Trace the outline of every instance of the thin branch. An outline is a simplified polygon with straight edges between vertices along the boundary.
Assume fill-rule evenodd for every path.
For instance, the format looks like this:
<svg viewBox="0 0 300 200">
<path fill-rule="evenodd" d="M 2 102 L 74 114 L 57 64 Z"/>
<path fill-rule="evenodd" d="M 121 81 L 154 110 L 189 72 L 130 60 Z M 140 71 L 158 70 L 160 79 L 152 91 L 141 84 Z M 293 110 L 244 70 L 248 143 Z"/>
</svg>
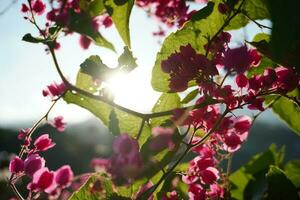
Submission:
<svg viewBox="0 0 300 200">
<path fill-rule="evenodd" d="M 140 128 L 136 137 L 136 140 L 140 140 L 139 139 L 142 133 L 145 123 L 146 120 L 143 118 L 141 123 Z"/>
<path fill-rule="evenodd" d="M 10 182 L 9 184 L 12 189 L 18 198 L 20 200 L 25 200 L 25 199 L 20 193 L 15 185 L 15 184 Z"/>
<path fill-rule="evenodd" d="M 255 23 L 259 28 L 265 28 L 271 30 L 272 30 L 272 28 L 257 22 L 257 21 L 253 19 L 248 15 L 246 11 L 242 11 L 241 13 L 245 16 L 251 21 Z"/>
</svg>

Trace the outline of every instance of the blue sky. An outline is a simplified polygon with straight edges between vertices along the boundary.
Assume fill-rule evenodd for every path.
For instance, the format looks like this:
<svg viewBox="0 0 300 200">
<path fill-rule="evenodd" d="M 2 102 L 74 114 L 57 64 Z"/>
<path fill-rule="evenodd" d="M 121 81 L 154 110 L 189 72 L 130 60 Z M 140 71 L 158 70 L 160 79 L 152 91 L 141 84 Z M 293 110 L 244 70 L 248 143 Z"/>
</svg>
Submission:
<svg viewBox="0 0 300 200">
<path fill-rule="evenodd" d="M 0 16 L 0 25 L 1 29 L 0 34 L 1 41 L 0 50 L 0 67 L 1 71 L 0 82 L 0 90 L 1 94 L 0 103 L 0 126 L 10 126 L 20 123 L 31 123 L 44 114 L 50 105 L 50 101 L 42 96 L 41 92 L 46 85 L 55 81 L 60 82 L 59 77 L 54 67 L 51 57 L 45 53 L 43 45 L 39 45 L 27 43 L 21 40 L 22 36 L 27 33 L 38 34 L 30 23 L 23 19 L 20 9 L 22 1 L 19 0 L 4 15 Z M 144 11 L 135 7 L 132 13 L 130 26 L 132 42 L 132 49 L 139 66 L 129 77 L 120 79 L 114 82 L 113 87 L 116 93 L 116 101 L 125 106 L 143 112 L 149 111 L 159 96 L 159 93 L 153 91 L 150 84 L 151 72 L 155 59 L 156 53 L 160 48 L 157 38 L 152 37 L 152 32 L 157 31 L 157 25 L 154 20 L 149 19 Z M 107 65 L 115 66 L 117 62 L 117 55 L 110 51 L 93 45 L 88 51 L 82 51 L 78 44 L 78 35 L 74 34 L 60 40 L 62 47 L 57 53 L 58 59 L 65 75 L 72 81 L 74 81 L 80 64 L 89 56 L 96 54 L 100 56 Z M 74 105 L 66 105 L 62 100 L 54 110 L 51 116 L 61 114 L 70 122 L 79 122 L 87 119 L 92 114 Z M 113 42 L 119 54 L 123 48 L 123 43 L 120 38 L 114 27 L 102 32 L 109 40 Z M 258 30 L 252 23 L 243 31 L 237 31 L 233 34 L 238 41 L 245 39 L 251 39 Z M 1 0 L 0 9 L 10 2 L 10 0 Z"/>
</svg>

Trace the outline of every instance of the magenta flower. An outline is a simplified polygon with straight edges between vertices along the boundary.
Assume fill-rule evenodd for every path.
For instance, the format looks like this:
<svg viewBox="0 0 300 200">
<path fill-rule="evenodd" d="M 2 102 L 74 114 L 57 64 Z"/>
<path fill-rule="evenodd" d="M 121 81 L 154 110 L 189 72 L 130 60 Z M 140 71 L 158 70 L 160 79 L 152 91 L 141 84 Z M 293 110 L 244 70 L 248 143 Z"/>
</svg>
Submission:
<svg viewBox="0 0 300 200">
<path fill-rule="evenodd" d="M 32 182 L 27 186 L 28 189 L 32 191 L 43 191 L 47 193 L 50 193 L 55 190 L 56 186 L 54 180 L 54 174 L 53 172 L 48 170 L 48 168 L 41 168 L 36 172 L 34 173 Z"/>
<path fill-rule="evenodd" d="M 220 177 L 219 175 L 219 171 L 216 168 L 212 167 L 208 167 L 208 168 L 200 172 L 201 179 L 204 184 L 212 184 L 216 182 Z"/>
<path fill-rule="evenodd" d="M 24 163 L 25 167 L 25 172 L 28 176 L 32 177 L 35 172 L 42 168 L 44 168 L 45 164 L 45 162 L 44 158 L 41 157 L 37 154 L 32 154 L 30 155 L 26 158 Z"/>
<path fill-rule="evenodd" d="M 25 13 L 29 11 L 29 9 L 27 5 L 23 3 L 22 2 L 21 12 Z"/>
<path fill-rule="evenodd" d="M 33 1 L 32 5 L 32 9 L 36 14 L 41 15 L 43 14 L 46 8 L 46 4 L 44 3 L 40 0 L 36 0 L 34 1 Z"/>
<path fill-rule="evenodd" d="M 160 151 L 166 148 L 170 148 L 168 149 L 171 150 L 173 149 L 175 145 L 172 138 L 173 136 L 173 132 L 174 132 L 172 128 L 171 128 L 156 127 L 152 129 L 152 133 L 153 137 L 150 141 L 149 146 L 151 150 Z"/>
<path fill-rule="evenodd" d="M 237 48 L 231 49 L 227 49 L 227 50 L 224 54 L 224 64 L 225 68 L 229 70 L 232 69 L 236 71 L 238 73 L 243 73 L 248 69 L 253 62 L 257 62 L 258 61 L 254 61 L 252 56 L 246 45 L 244 45 L 242 46 Z"/>
<path fill-rule="evenodd" d="M 37 151 L 45 151 L 55 146 L 55 143 L 51 141 L 53 140 L 51 139 L 50 139 L 48 134 L 44 134 L 42 135 L 35 140 L 34 145 Z"/>
<path fill-rule="evenodd" d="M 24 171 L 24 161 L 17 156 L 12 160 L 10 161 L 9 166 L 9 171 L 12 173 L 20 173 Z"/>
<path fill-rule="evenodd" d="M 137 153 L 139 148 L 138 145 L 137 141 L 132 138 L 127 134 L 122 134 L 115 139 L 113 143 L 113 150 L 115 154 L 119 154 L 124 156 L 128 156 L 133 155 Z"/>
<path fill-rule="evenodd" d="M 44 89 L 42 92 L 42 93 L 44 97 L 49 96 L 52 98 L 61 96 L 66 90 L 66 87 L 64 83 L 58 84 L 54 82 L 54 83 L 51 84 L 47 86 L 47 89 Z"/>
<path fill-rule="evenodd" d="M 224 197 L 224 190 L 220 185 L 216 184 L 212 184 L 211 186 L 210 184 L 210 190 L 211 191 L 207 192 L 207 197 L 208 195 L 209 199 L 216 200 L 225 198 Z"/>
<path fill-rule="evenodd" d="M 92 40 L 87 37 L 83 35 L 81 35 L 79 41 L 79 45 L 80 43 L 81 48 L 85 50 L 88 49 L 91 44 Z"/>
<path fill-rule="evenodd" d="M 189 185 L 188 195 L 190 200 L 205 200 L 206 198 L 206 192 L 204 188 L 199 184 L 191 184 L 193 185 Z"/>
<path fill-rule="evenodd" d="M 51 124 L 54 128 L 56 128 L 59 132 L 63 132 L 65 130 L 66 124 L 67 123 L 63 122 L 63 118 L 64 120 L 63 116 L 57 116 L 57 118 L 56 116 Z"/>
<path fill-rule="evenodd" d="M 55 181 L 57 185 L 61 188 L 65 188 L 69 186 L 70 186 L 71 182 L 72 182 L 73 178 L 74 177 L 73 172 L 70 166 L 68 165 L 64 165 L 55 171 L 54 175 L 55 177 Z"/>
<path fill-rule="evenodd" d="M 93 158 L 91 162 L 91 167 L 95 169 L 100 171 L 102 170 L 106 170 L 110 163 L 110 159 L 100 158 Z"/>
<path fill-rule="evenodd" d="M 243 88 L 247 86 L 248 84 L 248 80 L 246 76 L 242 73 L 237 75 L 235 80 L 238 87 Z"/>
<path fill-rule="evenodd" d="M 32 129 L 28 128 L 26 129 L 21 129 L 18 134 L 18 136 L 17 136 L 19 140 L 23 140 L 27 135 L 30 131 Z"/>
</svg>

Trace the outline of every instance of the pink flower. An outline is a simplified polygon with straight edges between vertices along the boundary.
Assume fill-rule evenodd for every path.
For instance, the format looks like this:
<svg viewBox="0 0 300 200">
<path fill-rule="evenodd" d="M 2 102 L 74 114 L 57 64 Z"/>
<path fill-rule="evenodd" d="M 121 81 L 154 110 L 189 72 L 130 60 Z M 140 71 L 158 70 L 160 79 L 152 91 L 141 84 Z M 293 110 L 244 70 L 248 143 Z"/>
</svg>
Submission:
<svg viewBox="0 0 300 200">
<path fill-rule="evenodd" d="M 213 200 L 217 200 L 225 198 L 224 197 L 224 190 L 220 185 L 216 184 L 212 184 L 211 186 L 210 184 L 210 190 L 211 191 L 207 192 L 207 197 L 208 195 L 209 199 Z"/>
<path fill-rule="evenodd" d="M 63 132 L 65 130 L 66 124 L 67 123 L 63 122 L 63 118 L 64 120 L 63 116 L 59 116 L 55 117 L 53 122 L 50 124 L 60 132 Z"/>
<path fill-rule="evenodd" d="M 208 167 L 208 168 L 200 172 L 201 179 L 203 183 L 208 184 L 212 184 L 217 181 L 220 177 L 219 175 L 219 171 L 216 168 L 212 167 Z"/>
<path fill-rule="evenodd" d="M 127 134 L 122 134 L 115 139 L 113 143 L 113 150 L 115 154 L 119 154 L 125 156 L 129 156 L 137 153 L 139 148 L 138 145 L 137 141 L 132 138 Z"/>
<path fill-rule="evenodd" d="M 57 185 L 61 188 L 65 188 L 69 186 L 70 186 L 71 182 L 72 182 L 73 178 L 74 177 L 73 172 L 70 166 L 69 165 L 65 165 L 56 170 L 54 174 L 55 178 L 54 178 Z"/>
<path fill-rule="evenodd" d="M 108 15 L 107 15 L 102 18 L 102 22 L 105 28 L 107 28 L 111 27 L 113 23 L 112 18 Z"/>
<path fill-rule="evenodd" d="M 92 40 L 87 37 L 83 35 L 81 35 L 79 41 L 81 48 L 85 50 L 88 49 L 91 44 Z"/>
<path fill-rule="evenodd" d="M 173 149 L 175 145 L 173 141 L 173 134 L 174 130 L 171 128 L 156 127 L 152 129 L 152 135 L 154 136 L 150 141 L 149 146 L 151 150 L 160 151 L 168 147 L 170 151 L 171 150 Z"/>
<path fill-rule="evenodd" d="M 21 8 L 21 12 L 25 13 L 29 11 L 29 9 L 27 5 L 23 3 Z"/>
<path fill-rule="evenodd" d="M 235 80 L 238 87 L 242 88 L 247 86 L 248 82 L 248 80 L 246 76 L 242 73 L 237 75 Z"/>
<path fill-rule="evenodd" d="M 21 129 L 18 134 L 18 136 L 17 136 L 19 140 L 23 140 L 27 135 L 30 131 L 32 129 L 28 128 L 26 129 Z"/>
<path fill-rule="evenodd" d="M 206 194 L 206 192 L 204 188 L 199 184 L 193 184 L 189 186 L 188 195 L 190 200 L 205 200 L 206 198 L 205 192 Z"/>
<path fill-rule="evenodd" d="M 218 11 L 222 14 L 226 14 L 229 9 L 229 7 L 224 3 L 219 3 L 218 7 Z"/>
<path fill-rule="evenodd" d="M 32 182 L 27 186 L 28 189 L 32 191 L 45 191 L 46 193 L 50 193 L 55 190 L 56 184 L 55 186 L 54 178 L 54 174 L 53 172 L 48 170 L 48 168 L 42 168 L 40 169 L 34 173 Z"/>
<path fill-rule="evenodd" d="M 44 89 L 42 92 L 44 97 L 49 96 L 52 98 L 61 96 L 66 90 L 66 87 L 64 83 L 58 84 L 54 82 L 54 83 L 51 84 L 47 86 L 47 89 Z"/>
<path fill-rule="evenodd" d="M 245 45 L 242 46 L 237 48 L 231 49 L 227 49 L 227 50 L 224 54 L 224 64 L 225 68 L 229 70 L 232 69 L 236 71 L 238 73 L 244 73 L 250 66 L 253 61 L 253 58 L 250 53 L 247 46 Z"/>
<path fill-rule="evenodd" d="M 17 156 L 12 160 L 10 161 L 9 166 L 9 171 L 12 173 L 20 173 L 24 171 L 24 161 Z"/>
<path fill-rule="evenodd" d="M 37 151 L 45 151 L 55 146 L 55 143 L 51 141 L 53 140 L 51 139 L 50 139 L 48 134 L 44 134 L 42 135 L 35 140 L 34 145 Z"/>
<path fill-rule="evenodd" d="M 110 163 L 110 159 L 100 158 L 93 158 L 91 162 L 91 167 L 97 170 L 97 171 L 100 170 L 98 171 L 106 170 Z"/>
<path fill-rule="evenodd" d="M 234 127 L 238 133 L 242 133 L 248 131 L 249 131 L 250 128 L 252 124 L 252 119 L 250 117 L 246 116 L 239 116 L 241 117 L 237 117 L 234 122 Z"/>
<path fill-rule="evenodd" d="M 224 149 L 228 151 L 229 152 L 234 152 L 238 150 L 241 146 L 242 141 L 239 135 L 238 135 L 234 133 L 229 133 L 224 136 Z"/>
<path fill-rule="evenodd" d="M 45 162 L 44 158 L 41 157 L 37 154 L 32 154 L 30 155 L 26 158 L 24 163 L 25 167 L 25 172 L 28 176 L 32 177 L 35 172 L 42 168 L 44 168 L 45 164 Z"/>
<path fill-rule="evenodd" d="M 44 13 L 46 7 L 46 3 L 45 5 L 41 0 L 35 0 L 32 4 L 32 9 L 36 14 L 41 15 Z"/>
</svg>

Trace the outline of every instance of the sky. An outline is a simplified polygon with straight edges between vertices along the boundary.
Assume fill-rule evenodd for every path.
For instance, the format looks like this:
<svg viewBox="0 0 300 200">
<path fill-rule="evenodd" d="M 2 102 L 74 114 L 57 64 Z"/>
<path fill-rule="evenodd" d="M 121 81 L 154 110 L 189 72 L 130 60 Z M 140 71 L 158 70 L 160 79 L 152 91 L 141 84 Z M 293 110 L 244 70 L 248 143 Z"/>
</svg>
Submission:
<svg viewBox="0 0 300 200">
<path fill-rule="evenodd" d="M 43 45 L 26 43 L 20 39 L 27 33 L 38 34 L 33 26 L 27 21 L 23 19 L 23 15 L 20 11 L 22 0 L 18 0 L 5 14 L 0 16 L 0 37 L 1 41 L 0 50 L 0 120 L 0 126 L 9 127 L 18 124 L 31 123 L 39 118 L 47 111 L 51 104 L 50 100 L 42 96 L 42 90 L 53 81 L 60 82 L 60 79 L 54 67 L 51 57 L 45 53 Z M 112 89 L 115 96 L 115 102 L 124 106 L 142 112 L 149 112 L 158 98 L 160 94 L 152 89 L 150 84 L 152 68 L 154 65 L 156 54 L 160 49 L 159 38 L 151 36 L 153 32 L 158 30 L 156 21 L 148 18 L 147 14 L 141 9 L 134 7 L 131 17 L 130 26 L 130 30 L 133 54 L 137 59 L 138 67 L 128 76 L 116 79 L 112 82 Z M 116 66 L 118 56 L 122 51 L 124 45 L 115 28 L 113 27 L 101 32 L 116 46 L 118 55 L 109 50 L 93 45 L 86 51 L 82 50 L 78 43 L 78 35 L 74 34 L 71 36 L 60 38 L 61 49 L 57 51 L 57 55 L 59 63 L 64 73 L 70 81 L 74 82 L 80 65 L 85 59 L 91 55 L 99 55 L 104 62 L 110 66 Z M 61 100 L 51 113 L 50 117 L 58 115 L 63 115 L 66 119 L 66 121 L 75 123 L 84 121 L 92 116 L 89 112 L 74 105 L 68 105 Z M 250 24 L 245 30 L 236 31 L 233 33 L 237 42 L 246 39 L 250 39 L 259 31 L 254 24 Z M 12 0 L 1 0 L 0 10 L 4 8 Z M 265 118 L 268 120 L 270 115 L 267 113 Z"/>
</svg>

